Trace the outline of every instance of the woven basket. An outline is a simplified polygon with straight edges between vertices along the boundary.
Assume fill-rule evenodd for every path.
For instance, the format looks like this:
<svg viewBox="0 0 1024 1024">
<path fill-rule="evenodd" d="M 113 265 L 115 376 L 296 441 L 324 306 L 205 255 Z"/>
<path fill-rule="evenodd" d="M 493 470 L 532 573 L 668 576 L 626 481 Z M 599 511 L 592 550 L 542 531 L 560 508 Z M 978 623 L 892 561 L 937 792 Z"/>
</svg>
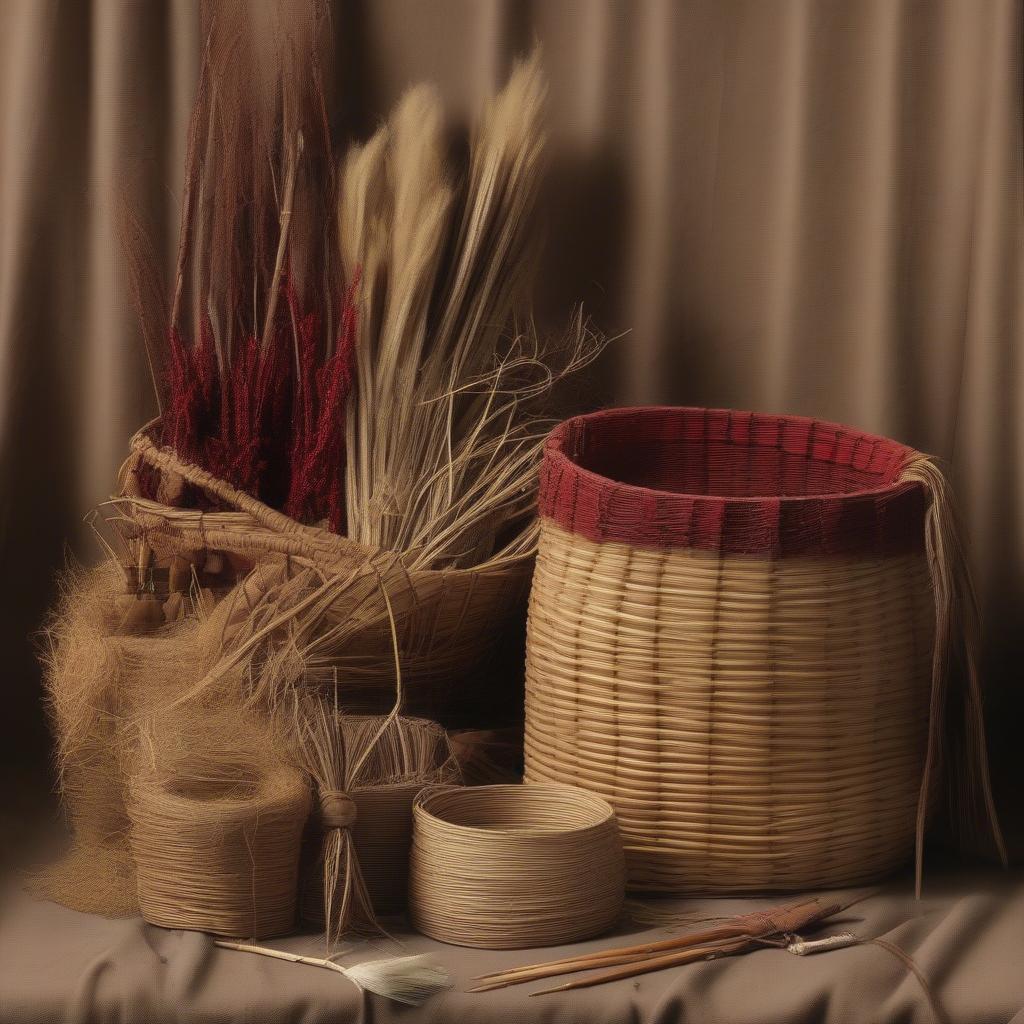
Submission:
<svg viewBox="0 0 1024 1024">
<path fill-rule="evenodd" d="M 226 596 L 238 602 L 239 623 L 262 598 L 304 574 L 316 601 L 303 607 L 303 629 L 318 636 L 314 656 L 306 661 L 306 673 L 333 669 L 347 703 L 360 702 L 372 708 L 377 697 L 390 708 L 395 688 L 393 625 L 397 631 L 406 712 L 443 720 L 460 699 L 458 686 L 486 657 L 525 602 L 532 554 L 480 569 L 407 570 L 399 554 L 368 549 L 332 532 L 299 523 L 196 467 L 182 463 L 170 449 L 157 447 L 150 437 L 152 423 L 132 438 L 132 453 L 121 472 L 121 494 L 113 501 L 118 529 L 138 548 L 140 589 L 153 589 L 168 616 L 176 593 L 197 583 L 213 603 Z M 178 495 L 186 482 L 217 505 L 214 511 L 175 507 L 143 497 L 140 474 L 157 475 L 157 493 Z M 161 625 L 160 607 L 152 600 L 145 605 L 159 620 L 149 625 Z"/>
<path fill-rule="evenodd" d="M 569 420 L 552 432 L 542 466 L 540 546 L 529 611 L 525 751 L 527 781 L 573 783 L 605 797 L 616 809 L 626 850 L 629 885 L 636 890 L 717 893 L 807 889 L 867 882 L 907 862 L 913 850 L 928 740 L 936 614 L 925 544 L 926 492 L 920 481 L 900 477 L 921 456 L 902 445 L 829 423 L 718 410 L 651 408 L 615 410 Z"/>
<path fill-rule="evenodd" d="M 413 805 L 414 826 L 409 889 L 410 918 L 417 929 L 435 939 L 456 945 L 498 949 L 524 948 L 581 941 L 607 931 L 620 916 L 624 893 L 624 867 L 621 843 L 613 811 L 605 801 L 585 791 L 565 786 L 500 785 L 423 791 Z"/>
</svg>

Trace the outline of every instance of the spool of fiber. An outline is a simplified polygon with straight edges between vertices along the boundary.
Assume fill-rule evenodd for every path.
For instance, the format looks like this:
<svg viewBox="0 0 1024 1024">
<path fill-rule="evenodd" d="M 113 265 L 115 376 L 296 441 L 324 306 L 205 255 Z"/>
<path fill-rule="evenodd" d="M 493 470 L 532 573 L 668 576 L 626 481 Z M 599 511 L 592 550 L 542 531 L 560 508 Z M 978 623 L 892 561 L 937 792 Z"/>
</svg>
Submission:
<svg viewBox="0 0 1024 1024">
<path fill-rule="evenodd" d="M 248 760 L 182 764 L 170 775 L 144 769 L 133 778 L 129 791 L 130 843 L 137 870 L 138 901 L 143 918 L 151 924 L 238 937 L 264 937 L 288 933 L 295 925 L 298 862 L 302 830 L 310 810 L 310 793 L 303 773 L 282 763 L 264 767 Z"/>
<path fill-rule="evenodd" d="M 409 902 L 413 925 L 430 937 L 453 944 L 485 948 L 521 948 L 574 942 L 597 936 L 614 925 L 622 910 L 625 880 L 623 851 L 613 810 L 605 801 L 583 790 L 561 785 L 501 785 L 422 792 L 414 804 Z"/>
<path fill-rule="evenodd" d="M 414 799 L 423 788 L 423 783 L 384 785 L 358 791 L 353 795 L 359 810 L 359 817 L 353 829 L 353 838 L 367 890 L 377 910 L 383 912 L 402 904 L 407 894 L 410 850 L 412 834 L 412 810 Z"/>
</svg>

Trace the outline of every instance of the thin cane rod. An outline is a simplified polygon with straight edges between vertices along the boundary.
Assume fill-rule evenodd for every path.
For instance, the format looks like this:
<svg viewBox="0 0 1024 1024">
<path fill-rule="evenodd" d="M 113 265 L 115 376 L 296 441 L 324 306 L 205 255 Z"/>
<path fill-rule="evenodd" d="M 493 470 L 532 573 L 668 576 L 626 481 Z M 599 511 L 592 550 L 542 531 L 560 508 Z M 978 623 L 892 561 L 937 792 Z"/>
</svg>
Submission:
<svg viewBox="0 0 1024 1024">
<path fill-rule="evenodd" d="M 603 957 L 585 958 L 554 967 L 547 965 L 539 965 L 534 968 L 526 968 L 523 974 L 497 975 L 467 990 L 470 993 L 483 993 L 533 981 L 605 967 L 609 967 L 649 960 L 654 954 L 637 953 L 631 954 L 610 955 Z"/>
<path fill-rule="evenodd" d="M 593 976 L 574 980 L 553 988 L 531 993 L 532 996 L 579 989 L 661 970 L 669 967 L 678 966 L 700 961 L 707 961 L 732 955 L 754 946 L 757 942 L 753 937 L 745 936 L 725 942 L 678 951 L 659 956 L 646 958 L 642 961 L 622 966 L 617 969 Z"/>
<path fill-rule="evenodd" d="M 818 897 L 808 902 L 819 904 L 817 911 L 809 912 L 801 908 L 801 904 L 763 913 L 764 917 L 771 918 L 775 928 L 771 931 L 741 936 L 734 939 L 650 957 L 623 965 L 614 970 L 569 982 L 561 986 L 530 994 L 539 995 L 588 987 L 703 960 L 713 960 L 757 947 L 767 935 L 792 932 L 832 916 L 867 897 L 871 893 L 862 893 L 851 899 L 824 905 Z"/>
<path fill-rule="evenodd" d="M 473 980 L 486 982 L 486 988 L 499 987 L 582 970 L 628 963 L 647 958 L 653 954 L 709 945 L 739 937 L 761 937 L 781 931 L 798 929 L 846 908 L 838 902 L 826 904 L 817 896 L 764 911 L 738 916 L 727 923 L 702 931 L 658 941 L 600 951 L 545 963 L 536 964 L 481 976 Z M 482 986 L 472 991 L 487 990 Z"/>
<path fill-rule="evenodd" d="M 542 967 L 562 966 L 584 960 L 601 958 L 612 955 L 647 954 L 659 951 L 683 948 L 688 946 L 709 943 L 742 935 L 756 934 L 757 929 L 750 920 L 754 914 L 744 914 L 731 919 L 727 922 L 712 928 L 666 939 L 572 956 L 561 959 L 483 975 L 472 979 L 481 981 Z M 821 902 L 816 897 L 802 900 L 757 914 L 758 918 L 786 911 L 796 910 L 810 904 L 817 905 Z"/>
</svg>

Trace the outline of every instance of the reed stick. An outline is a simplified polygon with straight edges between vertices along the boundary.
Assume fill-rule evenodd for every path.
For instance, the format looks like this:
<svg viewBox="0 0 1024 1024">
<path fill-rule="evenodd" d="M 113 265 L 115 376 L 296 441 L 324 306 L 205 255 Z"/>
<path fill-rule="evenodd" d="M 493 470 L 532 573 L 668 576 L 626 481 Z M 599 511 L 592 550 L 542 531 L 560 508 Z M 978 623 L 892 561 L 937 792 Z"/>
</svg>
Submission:
<svg viewBox="0 0 1024 1024">
<path fill-rule="evenodd" d="M 611 949 L 485 975 L 473 980 L 486 982 L 469 991 L 482 992 L 555 976 L 607 967 L 621 967 L 622 971 L 614 971 L 545 991 L 559 991 L 601 983 L 695 960 L 731 954 L 752 946 L 772 935 L 793 932 L 831 916 L 866 897 L 863 892 L 842 901 L 813 897 L 739 916 L 720 926 L 664 940 Z"/>
<path fill-rule="evenodd" d="M 700 961 L 707 961 L 735 954 L 756 946 L 757 941 L 749 937 L 742 937 L 727 942 L 705 945 L 644 959 L 639 962 L 626 965 L 605 973 L 568 982 L 564 984 L 529 994 L 534 996 L 580 989 Z"/>
</svg>

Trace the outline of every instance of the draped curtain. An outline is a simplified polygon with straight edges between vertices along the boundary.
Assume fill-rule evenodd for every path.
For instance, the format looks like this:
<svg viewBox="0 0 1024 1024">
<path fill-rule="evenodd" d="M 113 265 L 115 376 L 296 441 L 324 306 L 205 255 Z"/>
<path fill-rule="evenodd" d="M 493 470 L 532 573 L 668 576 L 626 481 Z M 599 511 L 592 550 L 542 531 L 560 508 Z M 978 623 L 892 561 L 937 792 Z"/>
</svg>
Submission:
<svg viewBox="0 0 1024 1024">
<path fill-rule="evenodd" d="M 1020 513 L 1024 442 L 1024 194 L 1021 0 L 337 0 L 332 9 L 335 60 L 330 93 L 338 135 L 366 136 L 410 83 L 433 79 L 459 121 L 502 83 L 515 57 L 542 43 L 550 82 L 552 171 L 539 302 L 547 317 L 564 317 L 577 299 L 610 332 L 624 331 L 586 397 L 590 403 L 672 402 L 803 413 L 881 432 L 947 459 L 966 509 L 987 623 L 988 704 L 999 750 L 1010 756 L 1011 723 L 1024 709 L 1017 685 L 1024 536 Z M 119 253 L 114 201 L 127 195 L 171 261 L 179 212 L 185 131 L 203 41 L 194 0 L 5 0 L 0 6 L 0 538 L 6 582 L 3 652 L 7 673 L 3 754 L 19 772 L 45 756 L 46 743 L 30 634 L 41 622 L 69 543 L 88 558 L 93 550 L 81 515 L 109 494 L 130 433 L 155 410 Z"/>
</svg>

